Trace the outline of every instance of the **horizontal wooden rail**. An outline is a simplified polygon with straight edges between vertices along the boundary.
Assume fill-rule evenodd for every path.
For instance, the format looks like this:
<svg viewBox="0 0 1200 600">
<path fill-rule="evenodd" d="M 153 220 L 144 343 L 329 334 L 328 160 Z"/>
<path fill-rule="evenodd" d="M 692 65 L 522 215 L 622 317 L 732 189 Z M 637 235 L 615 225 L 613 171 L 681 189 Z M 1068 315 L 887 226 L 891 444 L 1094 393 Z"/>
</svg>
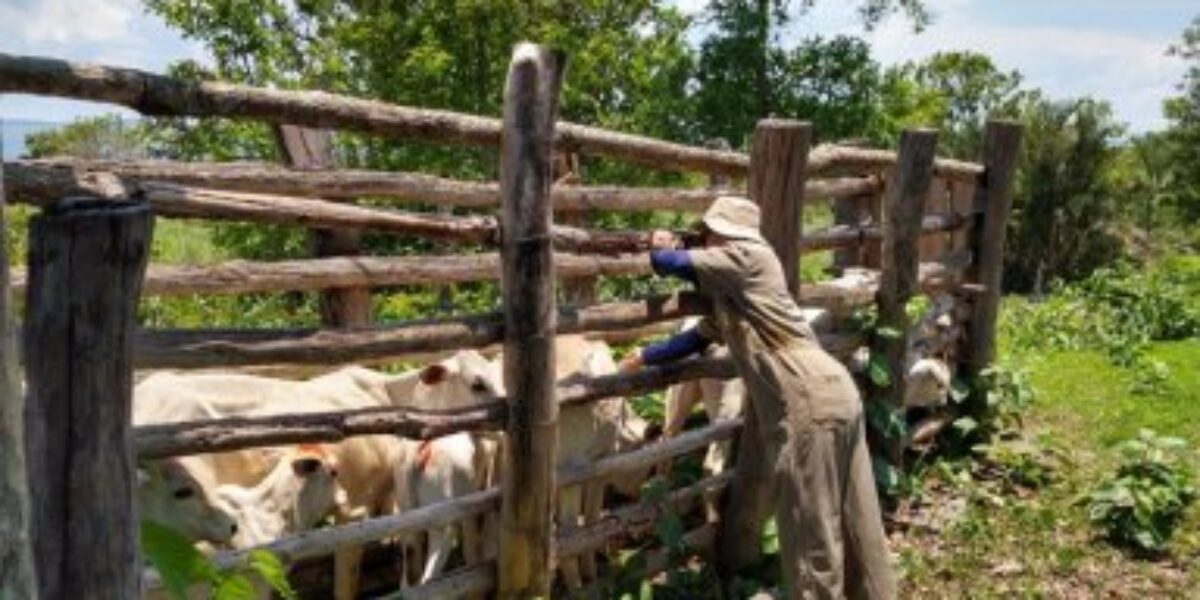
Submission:
<svg viewBox="0 0 1200 600">
<path fill-rule="evenodd" d="M 170 184 L 186 189 L 218 190 L 289 197 L 351 200 L 364 197 L 385 198 L 452 207 L 475 208 L 493 208 L 499 205 L 499 184 L 457 180 L 416 173 L 351 170 L 304 171 L 257 163 L 196 163 L 153 161 L 87 161 L 50 159 L 6 163 L 6 182 L 14 197 L 35 203 L 84 192 L 112 193 L 118 184 L 125 193 L 143 191 L 150 193 L 158 186 Z M 703 212 L 718 195 L 745 191 L 724 190 L 563 185 L 552 188 L 552 199 L 555 211 L 574 212 L 585 210 L 610 211 L 637 211 L 660 210 Z M 809 180 L 805 190 L 806 200 L 839 199 L 880 193 L 883 186 L 877 177 L 841 177 Z"/>
<path fill-rule="evenodd" d="M 603 517 L 600 522 L 573 532 L 569 537 L 559 535 L 557 546 L 558 557 L 576 555 L 586 551 L 597 550 L 613 538 L 631 530 L 647 530 L 667 507 L 677 509 L 698 498 L 726 487 L 732 478 L 732 472 L 726 472 L 669 493 L 662 501 L 651 504 L 643 503 L 619 509 Z M 383 597 L 392 600 L 431 600 L 450 597 L 458 597 L 471 593 L 487 593 L 495 587 L 494 562 L 489 561 L 454 571 L 425 584 L 406 589 L 399 593 Z M 686 539 L 694 542 L 703 542 L 707 534 L 699 532 Z M 662 563 L 656 559 L 650 562 Z"/>
<path fill-rule="evenodd" d="M 440 110 L 414 108 L 324 92 L 275 90 L 228 83 L 188 81 L 138 70 L 0 53 L 0 92 L 35 94 L 104 102 L 124 106 L 148 116 L 178 116 L 244 118 L 319 128 L 336 128 L 381 135 L 460 145 L 498 147 L 502 125 L 498 119 Z M 741 153 L 700 148 L 560 121 L 556 126 L 557 147 L 630 161 L 662 169 L 689 170 L 744 176 L 750 157 Z"/>
<path fill-rule="evenodd" d="M 245 118 L 322 128 L 336 128 L 390 136 L 462 145 L 496 147 L 500 137 L 499 119 L 439 110 L 408 107 L 323 92 L 274 90 L 235 84 L 187 81 L 137 70 L 0 53 L 0 92 L 37 94 L 112 103 L 152 116 L 180 116 Z M 749 156 L 744 153 L 706 149 L 560 121 L 556 127 L 559 148 L 620 159 L 664 169 L 689 170 L 744 177 L 749 167 Z M 818 176 L 835 169 L 884 169 L 896 164 L 895 152 L 826 145 L 817 148 L 809 156 L 809 172 Z M 984 170 L 980 165 L 940 158 L 935 164 L 935 176 L 975 181 Z"/>
<path fill-rule="evenodd" d="M 861 174 L 865 172 L 879 172 L 895 166 L 897 162 L 897 155 L 895 151 L 878 149 L 861 148 L 826 144 L 817 147 L 810 152 L 808 162 L 808 172 L 813 176 L 823 177 L 846 172 Z M 984 171 L 983 165 L 950 159 L 935 159 L 933 176 L 950 180 L 977 182 Z"/>
<path fill-rule="evenodd" d="M 466 348 L 482 348 L 502 340 L 503 319 L 498 313 L 457 318 L 411 322 L 391 327 L 343 330 L 296 329 L 292 330 L 265 329 L 161 330 L 141 331 L 135 339 L 135 363 L 138 368 L 205 368 L 209 367 L 281 364 L 348 364 L 356 361 Z M 580 307 L 562 307 L 558 319 L 558 334 L 626 329 L 703 313 L 707 304 L 693 292 L 632 301 Z"/>
<path fill-rule="evenodd" d="M 283 538 L 259 548 L 270 551 L 287 565 L 302 559 L 328 555 L 339 549 L 359 546 L 404 533 L 422 531 L 451 524 L 466 518 L 496 509 L 499 505 L 500 493 L 498 487 L 406 511 L 402 513 L 331 527 L 310 530 Z M 243 564 L 251 550 L 218 552 L 210 558 L 218 568 L 230 568 Z"/>
<path fill-rule="evenodd" d="M 263 262 L 241 260 L 211 265 L 152 265 L 148 270 L 143 288 L 144 296 L 169 296 L 195 294 L 232 294 L 289 291 L 314 291 L 332 288 L 382 287 L 408 285 L 434 285 L 495 280 L 499 278 L 500 258 L 496 253 L 436 256 L 366 257 L 342 257 Z M 641 274 L 650 274 L 649 258 L 645 254 L 609 256 L 562 253 L 555 257 L 556 275 L 561 278 Z M 26 285 L 24 270 L 13 270 L 12 284 L 18 292 Z"/>
<path fill-rule="evenodd" d="M 731 438 L 743 426 L 743 418 L 718 421 L 700 428 L 688 431 L 666 440 L 651 444 L 637 450 L 608 457 L 583 466 L 559 470 L 558 486 L 574 485 L 650 468 L 666 460 L 704 448 L 714 442 Z"/>
<path fill-rule="evenodd" d="M 428 256 L 374 257 L 340 257 L 264 262 L 239 260 L 211 265 L 151 265 L 147 271 L 142 294 L 149 296 L 168 296 L 198 294 L 232 294 L 414 285 L 430 285 L 497 280 L 499 276 L 499 255 L 494 253 Z M 555 257 L 556 277 L 563 278 L 652 274 L 648 254 L 593 255 L 560 253 Z M 802 239 L 802 246 L 809 251 L 834 245 L 852 245 L 879 240 L 878 227 L 840 226 L 814 233 Z M 935 215 L 924 218 L 924 235 L 930 235 L 960 229 L 968 220 L 954 215 Z M 10 284 L 19 295 L 26 284 L 25 270 L 13 269 Z"/>
<path fill-rule="evenodd" d="M 879 226 L 858 226 L 839 225 L 805 234 L 801 238 L 801 248 L 806 251 L 813 251 L 855 246 L 869 242 L 881 242 L 883 237 L 882 230 Z M 971 216 L 954 213 L 943 213 L 923 216 L 920 235 L 925 236 L 951 232 L 966 228 L 970 223 Z"/>
<path fill-rule="evenodd" d="M 638 534 L 649 529 L 667 512 L 683 510 L 694 501 L 723 490 L 733 481 L 734 471 L 728 470 L 722 473 L 708 477 L 685 487 L 674 490 L 653 502 L 643 502 L 619 508 L 604 516 L 598 522 L 573 531 L 570 537 L 560 537 L 557 546 L 558 556 L 572 556 L 602 549 L 615 538 L 630 534 Z"/>
<path fill-rule="evenodd" d="M 461 598 L 473 594 L 486 594 L 493 591 L 497 585 L 495 560 L 490 560 L 479 564 L 461 568 L 423 584 L 406 588 L 398 592 L 380 597 L 375 600 L 442 600 L 448 598 Z"/>
<path fill-rule="evenodd" d="M 407 407 L 370 408 L 357 411 L 265 416 L 138 426 L 134 429 L 133 443 L 136 455 L 142 460 L 285 444 L 337 442 L 354 435 L 393 434 L 415 439 L 430 439 L 463 431 L 477 431 L 498 428 L 507 416 L 507 403 L 501 398 L 487 404 L 453 411 L 433 411 Z M 630 374 L 620 374 L 559 382 L 557 392 L 559 402 L 564 405 L 575 405 L 605 398 L 631 395 L 663 388 L 684 381 L 705 378 L 728 378 L 734 375 L 733 364 L 727 359 L 704 358 L 683 361 Z"/>
</svg>

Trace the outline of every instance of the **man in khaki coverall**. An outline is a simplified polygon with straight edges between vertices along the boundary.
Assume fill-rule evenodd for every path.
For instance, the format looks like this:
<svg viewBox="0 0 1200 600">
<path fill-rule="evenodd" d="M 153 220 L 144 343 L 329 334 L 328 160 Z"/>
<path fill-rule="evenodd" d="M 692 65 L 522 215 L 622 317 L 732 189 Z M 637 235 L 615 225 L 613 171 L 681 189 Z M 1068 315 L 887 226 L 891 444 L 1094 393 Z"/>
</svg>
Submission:
<svg viewBox="0 0 1200 600">
<path fill-rule="evenodd" d="M 679 241 L 669 232 L 654 232 L 651 261 L 657 273 L 674 275 L 693 281 L 713 305 L 713 313 L 695 328 L 628 356 L 621 365 L 627 370 L 673 361 L 703 349 L 711 342 L 726 343 L 749 392 L 750 407 L 764 437 L 767 460 L 772 461 L 774 497 L 781 548 L 782 571 L 789 598 L 894 598 L 896 591 L 865 439 L 861 399 L 848 370 L 823 350 L 788 291 L 780 261 L 759 232 L 758 206 L 743 197 L 720 197 L 704 215 L 705 248 L 693 250 L 676 250 Z"/>
</svg>

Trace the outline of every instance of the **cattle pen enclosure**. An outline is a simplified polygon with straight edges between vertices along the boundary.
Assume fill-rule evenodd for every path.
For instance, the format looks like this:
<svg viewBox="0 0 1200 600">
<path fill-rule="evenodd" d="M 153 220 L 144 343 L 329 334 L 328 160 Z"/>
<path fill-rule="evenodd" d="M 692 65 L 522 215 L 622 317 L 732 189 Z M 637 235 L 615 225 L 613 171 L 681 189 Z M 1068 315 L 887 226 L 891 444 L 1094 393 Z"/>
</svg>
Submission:
<svg viewBox="0 0 1200 600">
<path fill-rule="evenodd" d="M 558 408 L 657 390 L 681 381 L 734 376 L 729 359 L 701 358 L 641 372 L 562 382 L 554 381 L 553 335 L 585 334 L 635 339 L 707 310 L 701 298 L 688 292 L 633 301 L 557 305 L 556 282 L 614 275 L 650 275 L 647 232 L 588 229 L 577 225 L 588 211 L 703 211 L 716 196 L 732 192 L 750 196 L 762 209 L 764 235 L 779 255 L 801 306 L 824 309 L 821 343 L 842 360 L 864 345 L 885 359 L 891 373 L 902 373 L 911 346 L 946 358 L 959 373 L 976 373 L 993 360 L 1004 241 L 1020 128 L 1011 122 L 989 122 L 980 164 L 935 158 L 936 133 L 926 130 L 905 131 L 897 152 L 813 143 L 806 122 L 770 118 L 757 124 L 749 154 L 695 147 L 557 121 L 563 57 L 535 46 L 521 45 L 510 66 L 502 119 L 399 106 L 331 94 L 188 82 L 138 71 L 0 54 L 0 93 L 31 93 L 113 103 L 153 116 L 258 119 L 278 125 L 287 165 L 144 162 L 16 161 L 3 165 L 3 191 L 9 199 L 43 207 L 31 232 L 29 272 L 12 274 L 13 288 L 25 289 L 26 437 L 34 559 L 42 598 L 135 597 L 142 579 L 132 494 L 134 461 L 385 433 L 426 440 L 460 431 L 503 431 L 505 476 L 500 487 L 394 515 L 304 532 L 266 547 L 289 563 L 491 512 L 500 515 L 500 554 L 405 591 L 404 598 L 438 598 L 478 592 L 528 598 L 549 593 L 556 558 L 594 552 L 647 527 L 659 513 L 726 489 L 720 520 L 702 524 L 682 536 L 687 551 L 732 569 L 755 560 L 767 481 L 752 419 L 717 422 L 577 469 L 555 470 Z M 391 408 L 131 427 L 128 415 L 134 370 L 330 366 L 376 362 L 503 344 L 506 397 L 468 410 L 448 411 Z M 234 220 L 317 230 L 319 256 L 304 260 L 188 266 L 147 265 L 152 220 L 158 218 Z M 714 441 L 741 438 L 734 469 L 668 492 L 662 501 L 621 507 L 563 537 L 551 525 L 556 490 L 698 451 Z M 267 292 L 323 292 L 325 327 L 314 329 L 140 329 L 135 316 L 139 296 Z M 410 173 L 333 169 L 325 157 L 323 128 L 499 150 L 500 182 L 481 183 Z M 502 312 L 372 326 L 366 289 L 391 286 L 500 280 Z M 692 189 L 552 185 L 554 152 L 623 160 L 646 167 L 713 175 L 713 186 Z M 495 248 L 498 252 L 411 257 L 355 256 L 362 231 Z M 949 322 L 937 340 L 918 339 L 904 311 L 910 299 L 922 293 L 947 297 Z M 833 251 L 835 271 L 864 266 L 875 275 L 858 284 L 799 282 L 801 254 Z M 899 337 L 848 329 L 846 315 L 874 303 L 880 325 L 899 327 Z M 832 202 L 837 223 L 818 232 L 801 231 L 804 206 Z M 363 197 L 459 209 L 460 214 L 412 212 L 354 203 Z M 900 407 L 904 378 L 895 377 L 870 400 Z M 676 555 L 662 549 L 643 564 L 646 577 L 667 569 Z M 901 462 L 905 440 L 885 440 L 887 455 Z M 240 552 L 218 552 L 217 564 L 234 564 Z"/>
</svg>

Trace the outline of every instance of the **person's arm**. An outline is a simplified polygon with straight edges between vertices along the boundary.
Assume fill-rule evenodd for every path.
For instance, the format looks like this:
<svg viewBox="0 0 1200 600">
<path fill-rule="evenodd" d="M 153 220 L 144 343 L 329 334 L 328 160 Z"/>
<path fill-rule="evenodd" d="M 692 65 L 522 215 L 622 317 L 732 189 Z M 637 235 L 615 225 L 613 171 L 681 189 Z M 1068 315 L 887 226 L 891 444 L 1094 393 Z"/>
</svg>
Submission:
<svg viewBox="0 0 1200 600">
<path fill-rule="evenodd" d="M 690 254 L 688 250 L 663 249 L 651 250 L 650 257 L 651 266 L 655 273 L 661 276 L 674 276 L 695 283 L 696 279 L 695 272 Z"/>
<path fill-rule="evenodd" d="M 641 362 L 645 365 L 659 365 L 677 361 L 683 358 L 702 352 L 710 346 L 712 341 L 695 328 L 691 328 L 677 334 L 664 341 L 646 346 L 641 351 Z"/>
<path fill-rule="evenodd" d="M 677 334 L 666 340 L 632 352 L 621 361 L 620 369 L 625 372 L 635 371 L 645 366 L 661 365 L 677 361 L 688 356 L 702 352 L 713 343 L 712 339 L 704 334 L 699 328 L 691 328 Z"/>
</svg>

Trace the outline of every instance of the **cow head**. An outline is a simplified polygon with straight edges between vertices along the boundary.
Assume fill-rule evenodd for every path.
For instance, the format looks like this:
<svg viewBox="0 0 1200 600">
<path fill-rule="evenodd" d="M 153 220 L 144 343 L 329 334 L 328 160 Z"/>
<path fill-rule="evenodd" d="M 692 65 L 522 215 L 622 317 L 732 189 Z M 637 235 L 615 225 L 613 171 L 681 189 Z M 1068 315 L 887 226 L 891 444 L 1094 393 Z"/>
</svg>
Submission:
<svg viewBox="0 0 1200 600">
<path fill-rule="evenodd" d="M 222 544 L 227 543 L 238 533 L 238 526 L 234 517 L 217 503 L 211 494 L 213 487 L 200 473 L 189 468 L 184 459 L 166 459 L 148 463 L 139 467 L 137 486 L 135 495 L 141 518 L 165 524 L 193 540 Z"/>
<path fill-rule="evenodd" d="M 502 395 L 502 383 L 498 368 L 476 351 L 467 350 L 457 352 L 451 357 L 397 377 L 386 385 L 392 405 L 417 407 L 425 409 L 449 409 L 471 407 L 486 403 Z"/>
<path fill-rule="evenodd" d="M 915 361 L 909 369 L 906 379 L 904 406 L 908 408 L 941 406 L 947 403 L 951 386 L 951 372 L 946 363 L 936 358 L 922 358 Z"/>
<path fill-rule="evenodd" d="M 247 548 L 272 542 L 286 534 L 299 532 L 314 527 L 344 502 L 345 493 L 339 484 L 336 460 L 328 446 L 321 444 L 305 444 L 288 451 L 259 485 L 249 488 L 231 484 L 219 486 L 215 494 L 219 503 L 236 516 L 239 526 L 238 532 L 231 542 L 235 548 Z"/>
</svg>

